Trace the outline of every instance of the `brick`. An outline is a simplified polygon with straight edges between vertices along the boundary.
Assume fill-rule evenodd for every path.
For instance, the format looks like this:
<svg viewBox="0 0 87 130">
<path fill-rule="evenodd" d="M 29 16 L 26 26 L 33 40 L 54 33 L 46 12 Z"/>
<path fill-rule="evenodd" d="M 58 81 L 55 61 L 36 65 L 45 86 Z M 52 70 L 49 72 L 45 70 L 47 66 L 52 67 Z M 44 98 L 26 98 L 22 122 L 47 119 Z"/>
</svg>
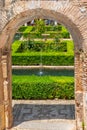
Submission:
<svg viewBox="0 0 87 130">
<path fill-rule="evenodd" d="M 64 24 L 69 30 L 71 34 L 74 41 L 75 49 L 75 92 L 76 98 L 75 96 L 76 108 L 76 123 L 77 121 L 76 129 L 78 130 L 82 130 L 82 123 L 84 120 L 85 124 L 85 130 L 87 130 L 87 116 L 86 118 L 87 112 L 87 104 L 85 99 L 86 97 L 84 93 L 86 93 L 87 89 L 87 16 L 87 9 L 85 14 L 80 11 L 80 7 L 76 0 L 72 0 L 68 1 L 66 0 L 66 4 L 63 0 L 59 1 L 54 1 L 50 0 L 46 1 L 42 0 L 41 1 L 33 0 L 35 1 L 27 0 L 0 0 L 0 48 L 3 48 L 3 54 L 6 46 L 8 50 L 10 49 L 13 37 L 16 31 L 24 22 L 29 21 L 35 18 L 35 17 L 48 19 L 50 18 L 55 20 L 62 24 Z M 9 50 L 9 55 L 7 53 L 7 58 L 4 64 L 2 58 L 0 58 L 0 88 L 1 92 L 0 97 L 0 101 L 1 103 L 5 103 L 6 113 L 2 112 L 1 117 L 3 118 L 3 122 L 5 121 L 3 117 L 2 113 L 4 113 L 6 119 L 7 125 L 8 123 L 8 128 L 10 128 L 12 124 L 12 110 L 11 103 L 12 105 L 11 96 L 12 91 L 11 80 L 11 71 L 9 71 L 11 67 L 11 61 L 10 57 L 11 52 Z M 86 0 L 80 0 L 81 7 L 83 5 L 87 8 L 87 4 Z M 8 103 L 8 107 L 6 106 L 7 104 L 6 103 Z M 0 128 L 3 129 L 3 128 L 4 127 Z"/>
</svg>

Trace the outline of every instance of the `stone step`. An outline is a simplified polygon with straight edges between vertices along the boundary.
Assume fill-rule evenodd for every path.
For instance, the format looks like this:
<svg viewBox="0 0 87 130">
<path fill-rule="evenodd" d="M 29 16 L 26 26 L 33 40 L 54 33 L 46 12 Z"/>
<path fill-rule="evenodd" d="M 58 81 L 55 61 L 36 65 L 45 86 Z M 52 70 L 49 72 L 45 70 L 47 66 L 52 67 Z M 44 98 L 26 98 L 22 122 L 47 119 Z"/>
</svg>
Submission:
<svg viewBox="0 0 87 130">
<path fill-rule="evenodd" d="M 50 121 L 45 120 L 41 120 L 40 122 L 40 120 L 36 121 L 29 121 L 20 123 L 20 124 L 10 130 L 76 130 L 75 125 L 76 127 L 75 120 L 72 121 L 68 120 L 69 121 L 65 120 L 57 120 L 53 119 L 55 120 L 48 120 Z"/>
</svg>

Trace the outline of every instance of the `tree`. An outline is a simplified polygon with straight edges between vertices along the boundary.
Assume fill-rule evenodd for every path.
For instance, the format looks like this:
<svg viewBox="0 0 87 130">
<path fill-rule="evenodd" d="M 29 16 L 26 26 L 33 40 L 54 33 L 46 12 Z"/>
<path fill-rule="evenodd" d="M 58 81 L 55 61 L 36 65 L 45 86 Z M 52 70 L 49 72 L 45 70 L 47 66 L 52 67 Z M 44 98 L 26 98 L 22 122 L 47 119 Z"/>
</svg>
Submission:
<svg viewBox="0 0 87 130">
<path fill-rule="evenodd" d="M 36 31 L 38 36 L 42 36 L 42 35 L 45 31 L 45 24 L 44 20 L 40 19 L 35 21 L 36 25 Z"/>
</svg>

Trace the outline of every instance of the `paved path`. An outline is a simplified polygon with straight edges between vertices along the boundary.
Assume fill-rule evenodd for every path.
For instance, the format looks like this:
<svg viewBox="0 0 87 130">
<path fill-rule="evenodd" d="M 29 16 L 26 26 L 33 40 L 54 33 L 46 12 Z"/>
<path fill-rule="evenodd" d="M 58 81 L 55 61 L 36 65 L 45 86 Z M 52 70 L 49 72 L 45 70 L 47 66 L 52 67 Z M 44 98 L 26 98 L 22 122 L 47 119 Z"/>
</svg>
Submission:
<svg viewBox="0 0 87 130">
<path fill-rule="evenodd" d="M 20 100 L 16 101 L 13 101 L 13 108 L 14 122 L 14 126 L 12 130 L 75 130 L 75 108 L 74 101 L 70 101 L 54 100 L 32 100 Z"/>
</svg>

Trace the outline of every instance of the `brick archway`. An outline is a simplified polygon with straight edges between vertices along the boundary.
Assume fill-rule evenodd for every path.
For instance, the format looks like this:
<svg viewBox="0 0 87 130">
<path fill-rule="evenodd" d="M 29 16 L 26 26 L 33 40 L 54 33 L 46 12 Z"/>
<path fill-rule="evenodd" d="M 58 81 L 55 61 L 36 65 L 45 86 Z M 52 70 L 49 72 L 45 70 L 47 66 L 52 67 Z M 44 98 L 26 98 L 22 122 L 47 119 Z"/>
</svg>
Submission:
<svg viewBox="0 0 87 130">
<path fill-rule="evenodd" d="M 62 24 L 66 26 L 70 32 L 73 38 L 75 47 L 75 96 L 76 116 L 76 130 L 83 130 L 83 126 L 85 130 L 87 129 L 87 52 L 86 54 L 87 46 L 87 18 L 81 14 L 77 5 L 75 2 L 68 2 L 67 4 L 63 5 L 61 2 L 57 1 L 26 1 L 28 0 L 22 1 L 18 1 L 11 2 L 11 0 L 6 0 L 6 3 L 2 3 L 0 8 L 2 9 L 0 10 L 2 19 L 0 22 L 0 72 L 0 87 L 1 91 L 0 100 L 0 107 L 2 107 L 2 113 L 0 113 L 1 118 L 2 117 L 0 122 L 1 124 L 0 126 L 2 130 L 5 128 L 10 128 L 12 125 L 12 93 L 11 76 L 12 78 L 11 71 L 11 45 L 14 35 L 19 27 L 26 22 L 31 20 L 35 18 L 45 18 L 55 20 Z M 3 112 L 5 116 L 2 115 Z"/>
</svg>

